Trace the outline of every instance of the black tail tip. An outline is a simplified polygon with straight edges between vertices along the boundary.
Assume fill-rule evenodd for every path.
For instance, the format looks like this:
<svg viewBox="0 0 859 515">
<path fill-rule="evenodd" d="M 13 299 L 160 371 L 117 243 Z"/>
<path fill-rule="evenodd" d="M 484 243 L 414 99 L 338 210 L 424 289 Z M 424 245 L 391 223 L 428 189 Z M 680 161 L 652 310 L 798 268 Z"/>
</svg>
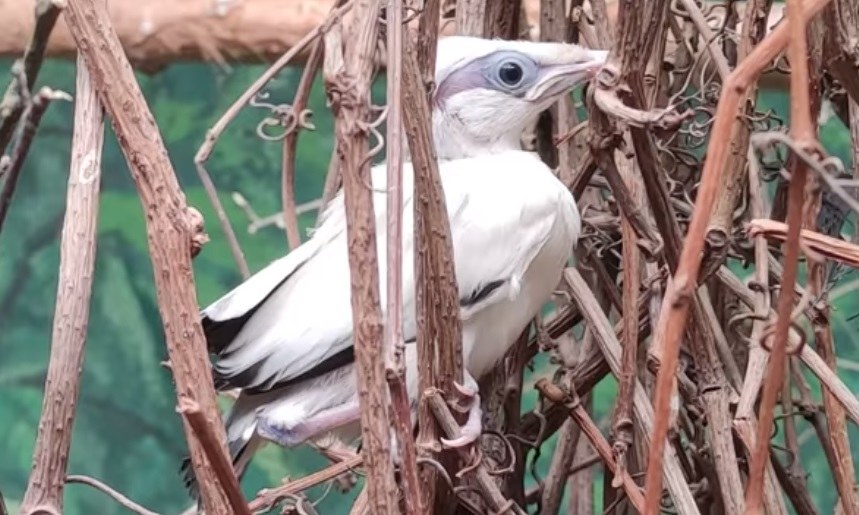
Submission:
<svg viewBox="0 0 859 515">
<path fill-rule="evenodd" d="M 182 476 L 184 485 L 189 495 L 194 502 L 199 502 L 199 494 L 197 482 L 193 468 L 191 464 L 190 456 L 185 456 L 182 460 L 180 468 L 180 473 Z"/>
</svg>

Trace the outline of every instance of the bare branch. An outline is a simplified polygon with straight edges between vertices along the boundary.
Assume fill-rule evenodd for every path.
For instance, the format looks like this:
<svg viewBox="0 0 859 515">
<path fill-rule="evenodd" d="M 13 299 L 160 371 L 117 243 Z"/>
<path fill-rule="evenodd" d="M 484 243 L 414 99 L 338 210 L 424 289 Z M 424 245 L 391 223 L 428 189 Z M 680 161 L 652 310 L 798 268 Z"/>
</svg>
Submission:
<svg viewBox="0 0 859 515">
<path fill-rule="evenodd" d="M 621 364 L 622 347 L 618 341 L 610 324 L 578 270 L 569 267 L 563 274 L 572 296 L 586 320 L 614 375 L 619 377 L 622 369 Z M 667 487 L 673 498 L 679 512 L 690 515 L 700 513 L 688 485 L 683 478 L 683 473 L 675 451 L 671 448 L 663 448 L 664 460 L 659 460 L 662 465 L 662 473 L 666 478 Z M 653 428 L 656 423 L 649 400 L 640 381 L 636 381 L 633 404 L 636 422 L 639 426 L 639 433 L 645 436 L 645 444 L 652 449 L 655 443 L 652 436 Z"/>
<path fill-rule="evenodd" d="M 627 472 L 615 462 L 612 449 L 599 430 L 584 410 L 578 397 L 574 392 L 567 394 L 546 379 L 540 379 L 535 386 L 541 393 L 554 402 L 562 402 L 566 404 L 571 416 L 579 425 L 608 468 L 615 474 L 620 477 L 621 483 L 631 503 L 638 512 L 643 511 L 644 503 L 644 498 L 640 489 Z"/>
<path fill-rule="evenodd" d="M 332 465 L 322 470 L 274 488 L 262 489 L 248 505 L 252 513 L 263 513 L 271 510 L 279 500 L 292 495 L 298 494 L 308 489 L 330 480 L 355 469 L 363 464 L 363 456 L 355 456 Z"/>
<path fill-rule="evenodd" d="M 77 65 L 76 95 L 72 153 L 60 252 L 60 265 L 51 348 L 42 409 L 34 453 L 33 467 L 21 508 L 21 514 L 33 513 L 47 505 L 61 513 L 63 506 L 63 488 L 70 450 L 72 429 L 80 387 L 80 377 L 87 332 L 95 262 L 102 151 L 104 126 L 102 109 L 83 62 L 79 57 Z"/>
<path fill-rule="evenodd" d="M 387 73 L 387 95 L 388 101 L 386 151 L 387 175 L 387 301 L 385 337 L 386 375 L 391 393 L 393 422 L 395 427 L 401 464 L 400 469 L 406 515 L 427 513 L 427 506 L 423 504 L 418 480 L 411 405 L 406 384 L 405 347 L 403 336 L 403 277 L 403 163 L 404 159 L 403 120 L 402 64 L 404 55 L 403 38 L 403 0 L 388 0 L 386 7 L 386 29 L 388 60 Z M 411 82 L 416 84 L 419 79 L 416 75 Z M 412 67 L 409 72 L 414 74 L 418 71 Z"/>
<path fill-rule="evenodd" d="M 324 46 L 322 38 L 316 40 L 310 53 L 299 83 L 292 106 L 291 112 L 296 122 L 293 129 L 286 132 L 283 142 L 282 169 L 282 214 L 284 226 L 290 248 L 295 249 L 301 244 L 295 199 L 295 160 L 299 132 L 303 127 L 300 120 L 305 110 L 314 80 L 321 65 Z"/>
<path fill-rule="evenodd" d="M 6 91 L 0 105 L 0 156 L 4 153 L 12 137 L 16 125 L 21 115 L 27 107 L 26 98 L 32 92 L 46 52 L 49 37 L 58 18 L 64 4 L 63 0 L 37 0 L 35 6 L 35 26 L 26 48 L 21 66 L 21 74 L 13 78 Z"/>
<path fill-rule="evenodd" d="M 99 98 L 112 120 L 112 124 L 138 190 L 146 215 L 146 224 L 160 313 L 166 335 L 166 342 L 179 399 L 195 400 L 215 436 L 219 451 L 226 456 L 226 438 L 215 401 L 215 395 L 193 281 L 191 258 L 198 218 L 192 216 L 182 193 L 159 132 L 107 15 L 106 7 L 98 0 L 69 0 L 64 17 L 77 43 Z M 184 427 L 189 446 L 192 464 L 201 488 L 201 495 L 206 513 L 212 515 L 231 513 L 227 500 L 192 429 L 186 422 Z"/>
<path fill-rule="evenodd" d="M 286 66 L 307 46 L 323 34 L 328 24 L 338 19 L 351 8 L 351 1 L 342 6 L 334 8 L 325 23 L 317 27 L 304 36 L 298 43 L 287 51 L 274 63 L 238 98 L 206 134 L 206 139 L 199 149 L 194 159 L 197 172 L 209 198 L 215 209 L 222 229 L 228 241 L 233 256 L 244 280 L 250 277 L 250 271 L 228 218 L 220 200 L 213 182 L 205 166 L 219 138 L 229 124 L 238 114 L 280 70 Z"/>
<path fill-rule="evenodd" d="M 94 488 L 108 495 L 123 507 L 139 515 L 160 515 L 155 512 L 149 510 L 131 500 L 121 493 L 102 482 L 94 478 L 83 475 L 70 475 L 65 478 L 65 483 L 76 483 L 85 484 Z"/>
<path fill-rule="evenodd" d="M 692 216 L 678 267 L 664 297 L 656 333 L 660 344 L 665 349 L 664 358 L 658 372 L 654 406 L 656 424 L 653 429 L 654 444 L 650 449 L 646 487 L 647 508 L 644 515 L 656 515 L 661 490 L 662 476 L 653 472 L 659 470 L 666 439 L 670 397 L 679 355 L 679 346 L 696 283 L 701 262 L 705 229 L 717 194 L 721 187 L 720 176 L 727 160 L 727 148 L 723 145 L 716 145 L 708 152 Z M 725 81 L 712 128 L 711 141 L 727 141 L 735 119 L 730 115 L 738 109 L 742 94 L 748 87 L 750 83 L 786 46 L 791 36 L 786 25 L 781 25 L 773 30 L 749 55 Z M 822 9 L 829 0 L 814 0 L 804 4 L 801 19 L 807 20 Z"/>
<path fill-rule="evenodd" d="M 859 246 L 812 230 L 802 229 L 800 236 L 801 243 L 822 256 L 855 268 L 859 268 Z M 763 237 L 782 242 L 787 240 L 788 234 L 787 224 L 769 219 L 752 219 L 747 226 L 749 238 Z"/>
<path fill-rule="evenodd" d="M 10 160 L 5 168 L 5 173 L 0 174 L 0 178 L 5 177 L 0 195 L 0 232 L 1 232 L 10 207 L 13 195 L 25 161 L 42 117 L 51 101 L 59 99 L 66 100 L 72 100 L 69 95 L 61 91 L 55 91 L 44 86 L 32 99 L 24 113 L 21 135 L 14 149 Z"/>
<path fill-rule="evenodd" d="M 200 443 L 215 474 L 229 501 L 232 512 L 237 515 L 251 515 L 247 504 L 241 493 L 236 475 L 231 463 L 226 454 L 220 452 L 216 435 L 202 413 L 198 404 L 192 400 L 180 399 L 177 410 L 191 427 Z"/>
<path fill-rule="evenodd" d="M 368 144 L 369 105 L 373 55 L 378 41 L 378 21 L 381 5 L 379 0 L 356 1 L 352 22 L 347 31 L 349 42 L 344 51 L 335 39 L 326 39 L 326 54 L 337 56 L 342 53 L 342 61 L 326 55 L 324 74 L 326 91 L 334 113 L 338 155 L 343 176 L 351 284 L 351 299 L 358 391 L 361 409 L 362 451 L 367 472 L 368 498 L 376 513 L 393 514 L 398 512 L 398 492 L 394 479 L 390 443 L 388 397 L 385 382 L 385 358 L 380 301 L 377 247 L 372 193 L 366 185 L 370 183 Z"/>
</svg>

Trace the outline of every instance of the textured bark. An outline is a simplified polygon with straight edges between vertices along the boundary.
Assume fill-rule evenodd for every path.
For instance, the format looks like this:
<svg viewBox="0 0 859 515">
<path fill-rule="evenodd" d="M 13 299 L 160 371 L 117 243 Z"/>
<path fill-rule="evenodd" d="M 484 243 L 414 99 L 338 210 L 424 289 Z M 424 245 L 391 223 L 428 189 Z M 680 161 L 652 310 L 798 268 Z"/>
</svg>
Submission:
<svg viewBox="0 0 859 515">
<path fill-rule="evenodd" d="M 854 464 L 847 429 L 845 412 L 831 391 L 823 387 L 823 402 L 829 429 L 828 435 L 835 459 L 831 466 L 839 496 L 841 509 L 845 515 L 859 515 L 859 498 L 854 488 Z M 819 316 L 811 320 L 817 349 L 821 357 L 835 373 L 837 364 L 836 346 L 829 317 L 830 313 L 828 295 L 823 292 L 826 285 L 827 263 L 809 259 L 808 270 L 808 289 L 815 298 L 821 298 Z M 819 118 L 822 101 L 822 93 L 819 87 L 813 87 L 819 83 L 822 74 L 823 48 L 824 33 L 828 32 L 828 27 L 824 27 L 822 20 L 818 19 L 809 24 L 809 80 L 812 86 L 809 101 L 815 134 L 819 128 L 816 123 Z M 805 204 L 803 208 L 803 228 L 825 231 L 824 227 L 818 227 L 822 196 L 822 181 L 817 174 L 813 174 L 809 179 L 805 194 Z M 851 27 L 854 38 L 859 28 Z M 852 75 L 857 74 L 854 64 Z M 834 6 L 830 6 L 827 11 L 831 12 Z M 836 4 L 834 7 L 847 7 Z M 859 21 L 858 17 L 851 21 Z M 843 22 L 850 22 L 849 18 Z"/>
<path fill-rule="evenodd" d="M 723 193 L 718 197 L 706 236 L 707 251 L 709 255 L 705 267 L 704 277 L 719 267 L 727 257 L 736 207 L 746 189 L 747 181 L 746 165 L 751 124 L 745 120 L 734 125 L 729 144 L 729 157 Z M 755 8 L 744 11 L 743 32 L 738 51 L 738 60 L 744 59 L 766 34 L 767 15 L 772 6 L 772 0 L 756 0 L 752 4 Z M 759 85 L 755 82 L 745 94 L 741 102 L 740 112 L 736 113 L 739 119 L 754 113 Z M 720 78 L 724 80 L 727 74 Z"/>
<path fill-rule="evenodd" d="M 106 9 L 94 0 L 70 0 L 65 10 L 65 19 L 81 52 L 99 99 L 111 118 L 112 125 L 138 190 L 146 216 L 146 226 L 160 315 L 164 326 L 167 347 L 179 399 L 195 400 L 215 434 L 222 453 L 226 453 L 225 434 L 215 401 L 215 395 L 193 281 L 191 261 L 195 238 L 201 230 L 199 213 L 189 208 L 180 187 L 160 134 L 110 22 Z M 226 498 L 190 426 L 182 421 L 204 507 L 208 515 L 230 514 Z"/>
<path fill-rule="evenodd" d="M 388 58 L 387 77 L 387 94 L 388 104 L 386 153 L 387 175 L 387 258 L 387 302 L 385 336 L 386 360 L 386 374 L 391 394 L 392 419 L 396 431 L 399 453 L 401 457 L 400 474 L 403 493 L 404 515 L 428 513 L 421 502 L 417 471 L 415 441 L 413 434 L 414 425 L 406 378 L 405 351 L 402 320 L 403 312 L 403 197 L 403 164 L 404 158 L 402 77 L 403 45 L 404 32 L 403 21 L 404 12 L 402 0 L 386 0 L 386 37 Z M 420 77 L 415 75 L 414 83 L 418 84 Z M 421 73 L 413 68 L 411 73 Z M 430 120 L 423 120 L 424 125 Z"/>
<path fill-rule="evenodd" d="M 60 255 L 60 266 L 50 355 L 41 415 L 35 447 L 32 471 L 21 507 L 21 514 L 30 514 L 47 507 L 63 513 L 63 489 L 68 461 L 73 424 L 80 387 L 80 376 L 86 340 L 96 252 L 96 235 L 104 126 L 102 108 L 83 63 L 78 59 L 74 124 L 71 161 Z"/>
<path fill-rule="evenodd" d="M 380 0 L 360 0 L 354 5 L 352 22 L 343 35 L 345 45 L 333 38 L 326 38 L 325 86 L 335 117 L 335 134 L 337 141 L 337 153 L 342 174 L 347 227 L 351 291 L 352 322 L 362 429 L 362 453 L 367 473 L 367 495 L 374 512 L 384 515 L 398 513 L 397 494 L 391 457 L 387 386 L 385 380 L 385 359 L 379 283 L 379 272 L 372 191 L 367 186 L 370 182 L 370 166 L 367 125 L 370 113 L 370 90 L 373 56 L 378 40 L 378 18 L 381 6 Z M 329 58 L 342 53 L 342 60 Z M 335 26 L 330 33 L 335 34 L 340 26 Z"/>
<path fill-rule="evenodd" d="M 463 383 L 460 309 L 449 221 L 430 129 L 431 111 L 426 86 L 432 83 L 418 79 L 431 77 L 435 61 L 435 33 L 424 31 L 404 37 L 403 70 L 403 105 L 412 107 L 403 111 L 403 121 L 414 170 L 414 263 L 416 290 L 417 354 L 419 365 L 419 388 L 420 392 L 418 448 L 423 457 L 432 457 L 439 449 L 439 427 L 424 397 L 425 392 L 438 388 L 445 392 L 454 392 L 453 382 Z M 421 502 L 434 513 L 447 511 L 454 498 L 439 495 L 445 480 L 429 466 L 421 470 Z M 419 23 L 421 27 L 433 24 L 425 18 L 438 12 L 439 2 L 428 2 Z M 455 457 L 445 453 L 440 462 L 448 466 Z"/>
</svg>

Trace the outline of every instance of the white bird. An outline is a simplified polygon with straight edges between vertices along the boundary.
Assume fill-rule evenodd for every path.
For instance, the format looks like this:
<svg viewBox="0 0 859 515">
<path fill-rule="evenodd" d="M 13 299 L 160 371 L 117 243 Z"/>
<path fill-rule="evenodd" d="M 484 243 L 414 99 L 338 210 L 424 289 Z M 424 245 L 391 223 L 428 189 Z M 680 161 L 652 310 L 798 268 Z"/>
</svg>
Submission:
<svg viewBox="0 0 859 515">
<path fill-rule="evenodd" d="M 581 222 L 573 196 L 536 154 L 520 150 L 522 130 L 563 94 L 592 77 L 604 63 L 608 53 L 568 44 L 494 40 L 456 36 L 439 39 L 433 105 L 433 131 L 450 224 L 463 324 L 462 335 L 466 382 L 461 391 L 473 396 L 469 417 L 460 438 L 444 442 L 449 446 L 465 445 L 480 436 L 481 427 L 476 378 L 490 370 L 502 357 L 552 293 L 577 240 Z M 325 210 L 320 223 L 310 239 L 284 257 L 273 262 L 202 311 L 202 322 L 210 351 L 217 355 L 214 371 L 217 388 L 242 390 L 225 422 L 229 447 L 237 474 L 241 476 L 255 450 L 266 440 L 290 447 L 329 433 L 356 435 L 360 416 L 355 375 L 345 210 L 342 190 Z M 406 343 L 407 387 L 414 406 L 417 388 L 416 359 L 415 282 L 413 266 L 413 170 L 409 162 L 403 168 L 403 332 Z M 385 309 L 386 245 L 386 168 L 384 163 L 371 168 L 377 237 L 381 302 Z M 186 477 L 193 492 L 192 472 L 186 458 Z"/>
</svg>

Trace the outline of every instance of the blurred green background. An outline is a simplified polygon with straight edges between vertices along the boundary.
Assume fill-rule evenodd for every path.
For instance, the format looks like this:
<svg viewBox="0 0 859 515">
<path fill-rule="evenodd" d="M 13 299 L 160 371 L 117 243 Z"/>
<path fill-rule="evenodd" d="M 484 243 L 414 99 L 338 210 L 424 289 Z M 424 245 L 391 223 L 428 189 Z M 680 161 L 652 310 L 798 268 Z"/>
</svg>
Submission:
<svg viewBox="0 0 859 515">
<path fill-rule="evenodd" d="M 78 415 L 75 423 L 69 473 L 98 477 L 146 507 L 162 513 L 178 513 L 189 505 L 178 474 L 180 460 L 186 451 L 169 372 L 158 364 L 167 357 L 156 304 L 141 207 L 121 153 L 110 130 L 106 135 L 95 284 Z M 73 111 L 71 103 L 56 102 L 49 108 L 28 159 L 0 243 L 0 488 L 13 514 L 26 486 L 41 404 L 43 381 L 47 366 L 59 259 L 59 231 L 64 211 Z M 204 306 L 241 282 L 215 215 L 193 168 L 193 159 L 206 131 L 264 68 L 260 66 L 239 66 L 227 71 L 206 63 L 173 65 L 154 76 L 137 75 L 157 121 L 190 204 L 202 211 L 211 240 L 194 262 L 199 303 Z M 284 232 L 274 225 L 249 235 L 247 216 L 232 202 L 231 192 L 239 191 L 262 217 L 279 211 L 281 143 L 260 140 L 254 129 L 269 111 L 248 106 L 226 131 L 209 162 L 209 168 L 253 272 L 287 250 Z M 297 203 L 320 197 L 332 147 L 332 120 L 324 102 L 321 81 L 317 80 L 310 102 L 317 130 L 301 134 L 297 159 Z M 326 462 L 306 447 L 289 453 L 270 446 L 256 456 L 242 486 L 249 497 L 262 487 L 279 483 L 284 476 L 297 477 L 323 467 Z M 799 426 L 805 436 L 802 459 L 813 496 L 824 514 L 831 512 L 836 492 L 817 440 L 808 437 L 808 425 L 800 419 Z M 859 361 L 859 348 L 854 342 L 859 322 L 846 320 L 859 311 L 859 296 L 852 292 L 837 299 L 834 321 L 841 358 Z M 117 514 L 126 512 L 102 494 L 80 484 L 66 487 L 66 514 Z M 38 82 L 74 94 L 74 64 L 66 61 L 47 61 Z M 824 126 L 821 137 L 827 149 L 849 165 L 850 135 L 834 116 Z M 319 488 L 310 491 L 310 499 L 324 498 L 316 508 L 323 514 L 346 514 L 357 489 L 345 495 Z M 290 102 L 302 70 L 286 69 L 268 87 L 273 103 Z M 597 419 L 609 414 L 614 402 L 614 382 L 609 378 L 596 388 L 594 402 Z M 532 381 L 553 371 L 544 358 L 538 358 L 534 372 L 529 374 L 523 409 L 530 409 L 536 398 Z M 783 92 L 764 91 L 761 103 L 787 118 L 787 98 Z M 838 371 L 853 391 L 859 390 L 859 372 L 846 368 Z M 554 444 L 554 437 L 542 449 L 539 469 L 545 474 Z M 315 222 L 315 211 L 301 216 L 302 233 Z M 9 70 L 12 62 L 0 60 L 0 70 Z M 375 91 L 380 98 L 385 90 L 381 80 Z M 597 482 L 597 511 L 602 486 Z M 854 449 L 857 434 L 851 426 Z"/>
</svg>

